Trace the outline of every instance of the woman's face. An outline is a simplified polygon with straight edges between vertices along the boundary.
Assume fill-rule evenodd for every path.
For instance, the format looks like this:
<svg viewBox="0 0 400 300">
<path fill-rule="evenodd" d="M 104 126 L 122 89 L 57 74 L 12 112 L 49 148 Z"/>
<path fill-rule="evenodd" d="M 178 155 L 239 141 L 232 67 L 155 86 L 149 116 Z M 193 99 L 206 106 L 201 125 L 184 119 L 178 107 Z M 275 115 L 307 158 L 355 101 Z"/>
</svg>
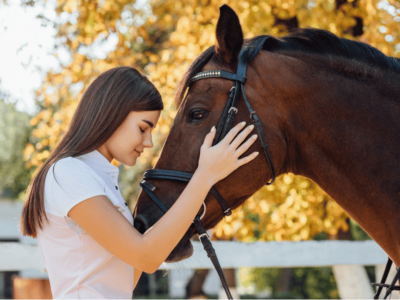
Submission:
<svg viewBox="0 0 400 300">
<path fill-rule="evenodd" d="M 146 148 L 153 148 L 152 137 L 152 132 L 158 121 L 160 115 L 160 111 L 131 111 L 124 121 L 109 139 L 100 148 L 96 149 L 107 158 L 111 162 L 113 158 L 125 165 L 130 166 L 135 165 L 137 159 Z"/>
</svg>

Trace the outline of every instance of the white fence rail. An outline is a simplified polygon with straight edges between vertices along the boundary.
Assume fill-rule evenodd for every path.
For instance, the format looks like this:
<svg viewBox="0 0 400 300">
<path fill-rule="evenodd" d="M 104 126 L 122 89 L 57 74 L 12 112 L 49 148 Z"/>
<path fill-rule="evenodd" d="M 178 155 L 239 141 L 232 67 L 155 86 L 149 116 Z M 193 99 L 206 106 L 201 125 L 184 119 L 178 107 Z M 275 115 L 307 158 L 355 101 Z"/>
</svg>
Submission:
<svg viewBox="0 0 400 300">
<path fill-rule="evenodd" d="M 215 241 L 213 244 L 223 268 L 256 267 L 304 267 L 323 266 L 346 265 L 376 265 L 383 264 L 387 261 L 387 256 L 381 248 L 373 241 L 314 241 L 292 242 L 265 242 L 247 243 L 235 242 Z M 45 268 L 38 245 L 31 245 L 16 243 L 0 243 L 0 271 L 5 271 L 31 269 L 38 269 L 40 270 Z M 211 263 L 199 242 L 194 242 L 194 255 L 190 258 L 180 263 L 166 264 L 161 265 L 161 269 L 198 269 L 213 268 Z"/>
<path fill-rule="evenodd" d="M 223 268 L 258 267 L 309 267 L 332 266 L 338 286 L 340 297 L 345 298 L 372 298 L 373 292 L 364 269 L 361 265 L 377 265 L 377 279 L 381 276 L 387 256 L 379 246 L 373 241 L 315 241 L 293 242 L 266 242 L 246 243 L 217 241 L 213 244 Z M 5 201 L 0 199 L 0 240 L 6 241 L 15 240 L 21 242 L 0 242 L 0 271 L 20 271 L 20 276 L 28 278 L 47 278 L 47 273 L 43 272 L 45 268 L 40 251 L 37 240 L 21 236 L 19 229 L 19 221 L 22 203 L 14 201 Z M 171 270 L 170 291 L 172 295 L 180 297 L 184 296 L 184 288 L 183 283 L 188 279 L 179 277 L 184 273 L 193 271 L 184 269 L 190 269 L 213 268 L 200 242 L 193 242 L 194 255 L 190 258 L 179 263 L 169 264 L 164 264 L 159 268 Z M 399 299 L 399 293 L 393 293 L 392 298 Z M 218 278 L 216 277 L 211 281 L 218 285 Z M 178 280 L 173 280 L 174 276 L 179 276 Z M 394 274 L 388 275 L 391 279 Z"/>
<path fill-rule="evenodd" d="M 222 267 L 227 268 L 252 267 L 303 267 L 322 266 L 345 265 L 371 265 L 384 264 L 387 260 L 387 256 L 383 250 L 373 241 L 313 241 L 291 242 L 262 242 L 248 243 L 217 241 L 213 243 Z M 192 268 L 213 268 L 211 263 L 200 243 L 196 242 L 194 246 L 195 254 L 184 263 L 178 265 L 174 264 L 162 266 L 167 269 L 172 269 L 185 267 Z"/>
<path fill-rule="evenodd" d="M 226 268 L 251 267 L 300 267 L 346 265 L 377 265 L 386 263 L 387 256 L 375 242 L 371 241 L 315 241 L 293 242 L 263 242 L 249 243 L 217 241 L 213 243 L 222 266 Z M 13 239 L 18 240 L 23 244 L 13 243 L 0 243 L 0 271 L 32 269 L 40 270 L 45 268 L 37 244 L 37 240 L 21 236 L 19 229 L 19 220 L 22 207 L 22 203 L 17 201 L 5 201 L 0 199 L 0 239 Z M 194 256 L 178 264 L 163 264 L 162 269 L 180 269 L 213 268 L 211 263 L 199 242 L 194 242 Z"/>
</svg>

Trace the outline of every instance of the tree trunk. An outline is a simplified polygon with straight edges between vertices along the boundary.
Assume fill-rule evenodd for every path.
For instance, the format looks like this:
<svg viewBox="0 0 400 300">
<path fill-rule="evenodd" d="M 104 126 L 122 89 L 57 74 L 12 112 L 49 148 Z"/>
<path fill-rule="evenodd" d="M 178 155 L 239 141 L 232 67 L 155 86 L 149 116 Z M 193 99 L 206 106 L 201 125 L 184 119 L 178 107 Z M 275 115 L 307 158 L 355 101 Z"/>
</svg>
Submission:
<svg viewBox="0 0 400 300">
<path fill-rule="evenodd" d="M 186 299 L 195 299 L 195 298 L 199 299 L 201 298 L 206 299 L 205 293 L 204 293 L 203 289 L 203 285 L 207 276 L 210 270 L 206 269 L 196 269 L 186 286 Z"/>
<path fill-rule="evenodd" d="M 278 284 L 276 292 L 279 293 L 285 292 L 289 292 L 290 290 L 290 281 L 292 273 L 292 268 L 282 268 L 282 270 L 279 276 Z"/>
</svg>

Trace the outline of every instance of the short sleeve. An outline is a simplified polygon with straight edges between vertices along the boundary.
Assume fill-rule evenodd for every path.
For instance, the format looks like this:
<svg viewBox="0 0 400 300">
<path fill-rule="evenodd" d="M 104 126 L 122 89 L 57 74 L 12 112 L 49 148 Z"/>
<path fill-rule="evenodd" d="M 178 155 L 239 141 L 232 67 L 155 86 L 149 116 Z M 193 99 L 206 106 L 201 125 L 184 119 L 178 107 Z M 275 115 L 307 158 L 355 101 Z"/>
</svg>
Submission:
<svg viewBox="0 0 400 300">
<path fill-rule="evenodd" d="M 82 163 L 71 157 L 67 157 L 59 160 L 49 168 L 45 183 L 45 201 L 49 202 L 52 208 L 62 216 L 66 217 L 71 208 L 83 201 L 89 198 L 100 195 L 106 195 L 104 185 L 89 166 L 86 166 Z"/>
</svg>

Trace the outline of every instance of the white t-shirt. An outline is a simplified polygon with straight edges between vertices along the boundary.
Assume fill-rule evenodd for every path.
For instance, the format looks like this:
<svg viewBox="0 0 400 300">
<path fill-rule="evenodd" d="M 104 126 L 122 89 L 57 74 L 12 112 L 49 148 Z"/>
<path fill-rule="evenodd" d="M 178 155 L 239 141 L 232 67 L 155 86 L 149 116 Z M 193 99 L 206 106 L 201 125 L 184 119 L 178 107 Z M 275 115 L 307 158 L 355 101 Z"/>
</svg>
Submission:
<svg viewBox="0 0 400 300">
<path fill-rule="evenodd" d="M 49 277 L 51 289 L 54 298 L 108 298 L 131 299 L 133 290 L 133 278 L 134 268 L 113 255 L 101 246 L 76 223 L 67 216 L 70 209 L 80 202 L 97 195 L 106 195 L 119 211 L 133 224 L 133 218 L 131 213 L 120 193 L 118 185 L 118 177 L 119 171 L 117 167 L 112 165 L 101 153 L 96 150 L 81 156 L 63 158 L 51 166 L 46 176 L 44 196 L 45 210 L 50 223 L 44 222 L 43 230 L 39 230 L 37 238 Z"/>
</svg>

